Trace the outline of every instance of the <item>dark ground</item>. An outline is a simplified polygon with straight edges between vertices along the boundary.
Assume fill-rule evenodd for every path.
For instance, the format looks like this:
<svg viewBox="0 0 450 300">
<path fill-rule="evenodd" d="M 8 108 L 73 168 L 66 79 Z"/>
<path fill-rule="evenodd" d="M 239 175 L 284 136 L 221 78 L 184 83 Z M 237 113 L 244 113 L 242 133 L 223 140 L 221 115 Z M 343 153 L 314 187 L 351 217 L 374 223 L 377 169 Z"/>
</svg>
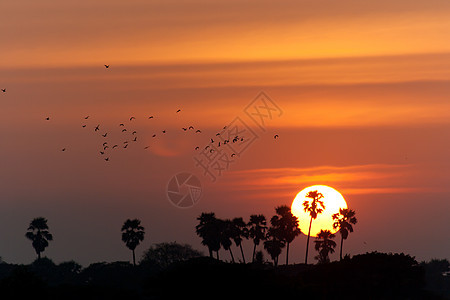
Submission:
<svg viewBox="0 0 450 300">
<path fill-rule="evenodd" d="M 50 260 L 45 258 L 28 265 L 0 264 L 0 299 L 174 299 L 178 298 L 185 299 L 269 299 L 289 296 L 301 299 L 450 299 L 450 276 L 442 275 L 449 270 L 448 260 L 439 260 L 418 264 L 412 257 L 402 254 L 387 254 L 374 252 L 355 256 L 343 261 L 320 265 L 293 265 L 274 267 L 269 264 L 231 264 L 204 257 L 176 263 L 164 269 L 150 263 L 144 264 L 134 267 L 127 262 L 101 263 L 93 264 L 84 269 L 73 261 L 56 265 Z"/>
</svg>

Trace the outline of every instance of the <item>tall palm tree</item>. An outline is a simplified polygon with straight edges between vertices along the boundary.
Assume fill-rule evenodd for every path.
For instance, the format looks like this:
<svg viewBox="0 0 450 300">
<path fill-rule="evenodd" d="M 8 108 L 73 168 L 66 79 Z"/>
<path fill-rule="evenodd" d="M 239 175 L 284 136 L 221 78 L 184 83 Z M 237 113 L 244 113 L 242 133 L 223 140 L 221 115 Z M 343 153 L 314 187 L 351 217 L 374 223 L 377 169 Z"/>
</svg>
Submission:
<svg viewBox="0 0 450 300">
<path fill-rule="evenodd" d="M 122 240 L 125 244 L 127 248 L 128 248 L 132 251 L 133 265 L 136 266 L 135 255 L 135 249 L 140 243 L 140 242 L 144 240 L 145 230 L 144 232 L 144 227 L 139 224 L 142 222 L 138 219 L 127 219 L 124 223 L 121 229 L 122 233 Z"/>
<path fill-rule="evenodd" d="M 233 264 L 235 262 L 233 254 L 231 249 L 232 241 L 232 236 L 233 232 L 232 225 L 232 221 L 228 219 L 224 220 L 219 220 L 220 232 L 220 244 L 223 246 L 224 250 L 229 251 Z"/>
<path fill-rule="evenodd" d="M 290 243 L 301 233 L 301 231 L 298 226 L 299 226 L 298 218 L 292 214 L 289 206 L 283 205 L 275 208 L 276 213 L 279 217 L 275 218 L 277 224 L 273 224 L 271 225 L 279 227 L 280 233 L 280 237 L 286 244 L 286 265 L 288 264 L 289 248 Z"/>
<path fill-rule="evenodd" d="M 243 238 L 248 239 L 249 235 L 247 225 L 241 217 L 237 217 L 239 218 L 234 218 L 232 221 L 232 238 L 234 241 L 236 246 L 240 248 L 242 259 L 244 264 L 246 263 L 242 245 Z"/>
<path fill-rule="evenodd" d="M 48 230 L 49 228 L 47 224 L 47 219 L 43 217 L 35 218 L 31 221 L 26 233 L 25 236 L 32 241 L 32 245 L 36 252 L 39 260 L 41 259 L 41 254 L 49 244 L 49 241 L 53 241 L 53 237 Z"/>
<path fill-rule="evenodd" d="M 307 198 L 311 198 L 312 200 L 311 202 L 307 200 L 306 199 L 303 203 L 304 209 L 305 212 L 309 212 L 310 216 L 311 216 L 308 233 L 305 260 L 305 264 L 307 264 L 309 245 L 309 243 L 311 227 L 313 219 L 316 219 L 318 214 L 322 213 L 325 208 L 324 202 L 320 200 L 325 196 L 317 191 L 310 191 L 306 196 Z"/>
<path fill-rule="evenodd" d="M 336 213 L 332 215 L 333 221 L 334 219 L 333 228 L 335 229 L 339 228 L 340 236 L 341 234 L 340 253 L 340 260 L 342 260 L 343 242 L 343 240 L 348 238 L 349 233 L 353 232 L 353 228 L 352 223 L 354 226 L 357 222 L 357 218 L 355 216 L 355 211 L 347 208 L 345 209 L 340 208 L 339 213 Z"/>
<path fill-rule="evenodd" d="M 218 257 L 218 252 L 220 248 L 220 231 L 219 220 L 215 216 L 215 214 L 211 212 L 212 213 L 203 213 L 196 219 L 200 222 L 196 227 L 196 233 L 202 240 L 202 245 L 207 246 L 209 251 L 209 254 L 212 259 L 213 256 L 213 251 L 217 251 L 217 259 Z"/>
<path fill-rule="evenodd" d="M 274 263 L 275 268 L 278 264 L 278 259 L 281 252 L 285 245 L 285 241 L 279 238 L 279 232 L 277 228 L 271 227 L 268 231 L 266 239 L 264 242 L 264 247 L 271 257 L 274 262 Z"/>
<path fill-rule="evenodd" d="M 253 241 L 254 245 L 252 258 L 252 262 L 254 262 L 255 258 L 255 254 L 257 245 L 259 245 L 260 241 L 265 239 L 267 227 L 266 217 L 264 215 L 260 214 L 261 215 L 252 215 L 250 216 L 250 220 L 248 224 L 249 228 L 249 236 Z"/>
<path fill-rule="evenodd" d="M 330 232 L 332 231 L 326 230 L 321 230 L 318 235 L 315 242 L 315 249 L 320 253 L 315 257 L 318 261 L 318 263 L 327 263 L 330 261 L 329 258 L 329 253 L 334 253 L 334 248 L 336 247 L 336 243 L 331 239 L 335 237 L 336 236 Z"/>
</svg>

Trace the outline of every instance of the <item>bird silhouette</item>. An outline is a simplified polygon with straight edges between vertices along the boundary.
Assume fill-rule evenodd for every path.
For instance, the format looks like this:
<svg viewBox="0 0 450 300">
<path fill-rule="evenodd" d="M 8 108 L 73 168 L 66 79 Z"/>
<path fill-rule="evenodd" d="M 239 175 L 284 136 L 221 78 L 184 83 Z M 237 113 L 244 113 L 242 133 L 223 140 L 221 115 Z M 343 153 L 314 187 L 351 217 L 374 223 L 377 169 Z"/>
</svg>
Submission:
<svg viewBox="0 0 450 300">
<path fill-rule="evenodd" d="M 150 119 L 154 118 L 154 116 L 149 116 L 148 119 Z"/>
<path fill-rule="evenodd" d="M 122 123 L 120 123 L 119 126 L 124 126 L 124 124 Z"/>
<path fill-rule="evenodd" d="M 47 121 L 51 119 L 48 117 L 45 118 Z"/>
<path fill-rule="evenodd" d="M 99 130 L 99 126 L 101 125 L 97 125 L 94 130 L 94 131 L 98 131 Z"/>
<path fill-rule="evenodd" d="M 127 141 L 122 142 L 125 144 L 126 144 L 129 142 Z"/>
<path fill-rule="evenodd" d="M 64 151 L 62 152 L 66 151 L 66 148 L 62 148 L 61 151 Z"/>
<path fill-rule="evenodd" d="M 183 131 L 187 131 L 187 128 L 182 128 Z"/>
<path fill-rule="evenodd" d="M 124 128 L 122 131 L 123 132 L 128 131 Z"/>
<path fill-rule="evenodd" d="M 149 148 L 149 146 L 145 146 L 147 147 L 144 147 L 144 150 Z"/>
<path fill-rule="evenodd" d="M 193 126 L 189 126 L 189 129 L 194 129 L 194 127 Z"/>
<path fill-rule="evenodd" d="M 109 157 L 107 157 L 106 159 L 105 157 L 105 161 L 109 161 Z"/>
<path fill-rule="evenodd" d="M 211 143 L 214 143 L 214 141 L 211 137 L 210 141 L 211 139 Z"/>
<path fill-rule="evenodd" d="M 220 133 L 217 133 L 216 136 L 220 136 Z"/>
<path fill-rule="evenodd" d="M 226 129 L 227 127 L 228 126 L 224 126 L 223 129 Z"/>
<path fill-rule="evenodd" d="M 219 143 L 218 141 L 218 147 L 222 146 L 221 145 L 220 141 Z"/>
<path fill-rule="evenodd" d="M 109 148 L 109 146 L 105 146 L 104 145 L 103 150 L 107 150 L 105 149 Z"/>
<path fill-rule="evenodd" d="M 153 138 L 156 137 L 156 134 L 153 134 L 152 138 L 153 136 Z"/>
<path fill-rule="evenodd" d="M 129 144 L 127 144 L 122 148 L 127 148 Z"/>
<path fill-rule="evenodd" d="M 101 151 L 100 150 L 100 154 L 103 155 L 104 155 L 105 152 Z"/>
<path fill-rule="evenodd" d="M 85 126 L 87 125 L 82 125 L 83 128 L 87 127 Z"/>
<path fill-rule="evenodd" d="M 88 119 L 89 117 L 90 116 L 86 116 L 85 118 L 84 116 L 84 119 Z"/>
<path fill-rule="evenodd" d="M 105 64 L 105 66 L 104 64 L 105 68 L 110 68 L 108 67 L 110 66 Z"/>
<path fill-rule="evenodd" d="M 166 130 L 164 130 L 161 132 L 165 134 L 166 132 Z"/>
<path fill-rule="evenodd" d="M 274 139 L 276 139 L 280 136 L 277 134 L 275 136 L 274 134 Z"/>
<path fill-rule="evenodd" d="M 137 137 L 135 137 L 132 141 L 136 142 L 137 141 Z"/>
<path fill-rule="evenodd" d="M 178 113 L 182 110 L 180 109 L 179 109 L 175 112 Z"/>
<path fill-rule="evenodd" d="M 1 90 L 4 94 L 6 91 L 6 89 L 1 89 Z"/>
<path fill-rule="evenodd" d="M 199 149 L 198 145 L 196 148 L 195 146 L 195 150 L 198 150 Z"/>
<path fill-rule="evenodd" d="M 104 142 L 103 145 L 104 146 L 108 143 L 106 142 Z"/>
<path fill-rule="evenodd" d="M 113 145 L 112 149 L 114 149 L 118 147 L 118 145 Z"/>
<path fill-rule="evenodd" d="M 210 153 L 213 153 L 214 151 L 214 149 L 212 149 L 211 148 Z"/>
<path fill-rule="evenodd" d="M 133 119 L 137 119 L 133 116 L 132 117 L 131 116 L 129 120 L 132 121 Z"/>
<path fill-rule="evenodd" d="M 201 133 L 201 130 L 196 130 L 196 133 Z"/>
<path fill-rule="evenodd" d="M 107 135 L 107 133 L 101 135 L 104 137 L 108 136 Z"/>
<path fill-rule="evenodd" d="M 233 157 L 237 154 L 233 153 L 232 152 L 231 157 Z"/>
<path fill-rule="evenodd" d="M 206 151 L 210 146 L 208 144 L 205 148 Z"/>
<path fill-rule="evenodd" d="M 137 131 L 133 131 L 132 133 L 133 135 L 137 133 Z"/>
</svg>

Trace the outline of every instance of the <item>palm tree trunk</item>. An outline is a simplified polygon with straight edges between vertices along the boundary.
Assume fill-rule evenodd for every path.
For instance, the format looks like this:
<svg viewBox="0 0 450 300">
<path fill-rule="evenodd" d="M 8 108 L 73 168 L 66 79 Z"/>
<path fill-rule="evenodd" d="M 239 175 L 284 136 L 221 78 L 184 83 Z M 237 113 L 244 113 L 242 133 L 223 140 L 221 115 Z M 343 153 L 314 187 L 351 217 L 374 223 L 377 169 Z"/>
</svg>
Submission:
<svg viewBox="0 0 450 300">
<path fill-rule="evenodd" d="M 219 258 L 219 250 L 216 251 L 216 256 L 217 260 L 221 260 Z"/>
<path fill-rule="evenodd" d="M 252 262 L 256 261 L 255 260 L 256 245 L 256 243 L 254 243 L 253 254 L 252 258 Z"/>
<path fill-rule="evenodd" d="M 286 254 L 286 265 L 288 265 L 288 261 L 289 249 L 289 243 L 287 243 Z"/>
<path fill-rule="evenodd" d="M 41 258 L 41 252 L 39 251 L 37 252 L 38 258 L 39 261 Z"/>
<path fill-rule="evenodd" d="M 211 248 L 209 247 L 208 246 L 209 254 L 210 258 L 213 258 L 213 252 Z"/>
<path fill-rule="evenodd" d="M 341 234 L 341 238 L 340 253 L 340 261 L 342 261 L 342 253 L 343 241 L 343 237 Z"/>
<path fill-rule="evenodd" d="M 133 258 L 133 265 L 136 266 L 135 259 L 135 251 L 133 248 L 132 252 Z"/>
<path fill-rule="evenodd" d="M 230 246 L 229 250 L 231 258 L 233 263 L 235 263 L 234 257 Z"/>
<path fill-rule="evenodd" d="M 244 265 L 246 263 L 243 250 L 242 245 L 242 243 L 239 244 L 239 245 L 243 261 Z"/>
<path fill-rule="evenodd" d="M 310 234 L 312 222 L 313 218 L 311 217 L 308 233 L 307 240 L 306 254 L 305 257 L 305 264 L 307 264 L 308 255 L 309 245 Z"/>
</svg>

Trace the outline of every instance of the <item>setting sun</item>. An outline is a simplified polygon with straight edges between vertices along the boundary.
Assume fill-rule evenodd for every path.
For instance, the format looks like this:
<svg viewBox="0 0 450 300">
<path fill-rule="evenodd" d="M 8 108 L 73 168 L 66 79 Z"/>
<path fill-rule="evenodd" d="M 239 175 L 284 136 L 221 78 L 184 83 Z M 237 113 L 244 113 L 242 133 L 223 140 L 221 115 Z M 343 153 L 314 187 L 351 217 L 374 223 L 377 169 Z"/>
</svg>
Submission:
<svg viewBox="0 0 450 300">
<path fill-rule="evenodd" d="M 337 230 L 333 228 L 332 214 L 339 213 L 339 208 L 347 208 L 346 202 L 343 196 L 336 190 L 328 186 L 322 185 L 314 185 L 306 188 L 299 192 L 294 199 L 291 208 L 292 214 L 296 216 L 299 220 L 299 226 L 303 233 L 307 234 L 311 218 L 309 212 L 305 212 L 303 204 L 304 202 L 313 200 L 305 196 L 312 191 L 316 191 L 324 196 L 321 200 L 323 202 L 325 207 L 322 213 L 318 214 L 316 219 L 313 220 L 311 227 L 311 236 L 317 236 L 321 229 L 325 230 L 329 230 L 334 234 Z"/>
</svg>

